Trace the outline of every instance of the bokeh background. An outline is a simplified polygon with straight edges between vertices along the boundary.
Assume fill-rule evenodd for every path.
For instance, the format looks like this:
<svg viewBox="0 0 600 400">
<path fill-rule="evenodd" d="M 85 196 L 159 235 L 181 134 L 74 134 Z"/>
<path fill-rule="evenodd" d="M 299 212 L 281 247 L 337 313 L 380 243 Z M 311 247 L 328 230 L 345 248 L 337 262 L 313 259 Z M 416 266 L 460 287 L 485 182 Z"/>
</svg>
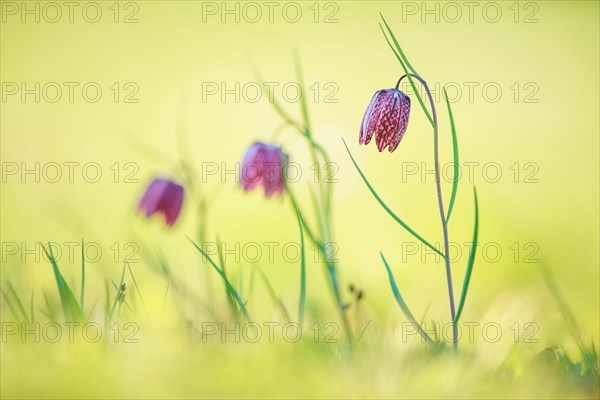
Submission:
<svg viewBox="0 0 600 400">
<path fill-rule="evenodd" d="M 86 346 L 75 359 L 84 359 L 84 367 L 49 345 L 27 351 L 27 346 L 2 344 L 2 394 L 38 396 L 61 393 L 92 394 L 221 395 L 225 393 L 291 395 L 298 364 L 312 362 L 286 350 L 265 352 L 265 359 L 201 347 L 193 360 L 177 356 L 188 352 L 175 333 L 161 333 L 163 325 L 179 327 L 178 303 L 165 299 L 166 284 L 144 258 L 144 249 L 161 250 L 177 275 L 208 300 L 207 267 L 184 236 L 196 237 L 198 196 L 187 196 L 181 219 L 173 229 L 166 229 L 159 219 L 145 220 L 135 207 L 148 182 L 157 175 L 181 179 L 177 164 L 183 156 L 196 170 L 209 208 L 206 218 L 208 241 L 219 239 L 230 249 L 257 242 L 265 253 L 259 262 L 281 297 L 295 312 L 298 292 L 298 264 L 286 262 L 280 250 L 269 260 L 264 242 L 297 243 L 298 226 L 288 200 L 243 192 L 230 172 L 254 140 L 278 142 L 302 170 L 302 180 L 293 187 L 301 194 L 314 178 L 306 145 L 292 130 L 280 130 L 281 121 L 264 93 L 257 101 L 258 73 L 275 87 L 274 94 L 290 114 L 300 119 L 299 103 L 294 100 L 294 51 L 298 52 L 308 90 L 309 109 L 316 138 L 327 148 L 335 165 L 334 233 L 342 279 L 365 290 L 361 311 L 371 323 L 372 341 L 393 342 L 398 324 L 404 320 L 393 299 L 378 251 L 384 251 L 414 313 L 446 324 L 448 311 L 443 265 L 388 216 L 368 192 L 342 146 L 343 137 L 374 186 L 393 210 L 432 242 L 442 242 L 432 173 L 432 133 L 414 98 L 409 128 L 396 153 L 378 153 L 375 144 L 358 146 L 358 130 L 365 107 L 376 90 L 393 87 L 402 71 L 378 28 L 379 11 L 386 17 L 414 67 L 433 87 L 441 123 L 442 165 L 452 161 L 451 135 L 441 89 L 447 86 L 458 130 L 463 177 L 450 227 L 451 240 L 462 248 L 454 267 L 456 294 L 461 285 L 473 223 L 472 185 L 476 184 L 480 201 L 480 247 L 463 320 L 500 323 L 505 333 L 500 343 L 511 343 L 513 323 L 536 322 L 538 343 L 517 343 L 518 353 L 533 356 L 547 346 L 561 345 L 577 358 L 577 348 L 538 271 L 541 260 L 553 271 L 588 340 L 599 339 L 599 81 L 599 4 L 593 1 L 478 2 L 471 10 L 461 3 L 341 1 L 327 2 L 275 2 L 271 17 L 264 3 L 183 1 L 81 2 L 75 7 L 71 23 L 67 6 L 49 7 L 43 2 L 3 2 L 0 35 L 2 192 L 1 197 L 2 282 L 10 281 L 24 298 L 42 308 L 44 291 L 54 293 L 55 283 L 49 263 L 43 259 L 37 243 L 52 241 L 63 245 L 62 273 L 77 287 L 80 264 L 78 256 L 69 261 L 65 242 L 96 242 L 103 252 L 98 262 L 88 264 L 88 304 L 104 302 L 104 279 L 118 280 L 129 242 L 134 244 L 136 264 L 131 264 L 145 299 L 146 312 L 132 312 L 127 318 L 149 324 L 128 358 L 119 356 L 121 368 L 97 346 Z M 337 320 L 320 263 L 308 263 L 308 303 L 325 320 Z M 501 366 L 515 350 L 503 344 L 471 343 L 464 346 L 483 357 L 485 365 Z M 66 383 L 61 388 L 47 381 L 99 368 L 101 377 L 118 377 L 113 385 Z M 326 381 L 315 366 L 306 394 L 352 395 L 352 385 L 323 386 Z M 203 387 L 192 379 L 199 358 L 233 372 L 228 379 L 206 379 Z M 392 377 L 367 378 L 365 393 L 393 396 L 401 392 Z M 283 378 L 278 382 L 240 378 L 232 359 L 244 359 L 248 366 Z M 265 290 L 259 288 L 251 308 L 258 319 L 278 318 Z M 250 263 L 230 257 L 226 260 L 234 274 L 248 280 Z M 218 278 L 212 275 L 212 301 L 224 303 Z M 102 88 L 97 103 L 89 101 L 95 86 Z M 22 96 L 22 88 L 34 89 L 39 82 L 39 92 Z M 54 162 L 60 165 L 61 178 L 54 182 Z M 40 175 L 22 173 L 39 163 Z M 75 82 L 72 102 L 65 82 Z M 71 183 L 66 163 L 76 163 Z M 23 14 L 23 7 L 39 11 L 39 23 L 35 14 Z M 443 190 L 448 201 L 451 185 L 446 178 Z M 396 348 L 413 348 L 420 344 L 398 343 Z M 176 373 L 158 367 L 171 362 Z M 63 96 L 53 103 L 57 84 Z M 91 183 L 98 167 L 103 176 Z M 12 318 L 4 306 L 3 319 Z M 28 374 L 39 379 L 29 385 Z M 307 195 L 299 194 L 309 208 Z M 206 173 L 217 165 L 217 174 Z"/>
</svg>

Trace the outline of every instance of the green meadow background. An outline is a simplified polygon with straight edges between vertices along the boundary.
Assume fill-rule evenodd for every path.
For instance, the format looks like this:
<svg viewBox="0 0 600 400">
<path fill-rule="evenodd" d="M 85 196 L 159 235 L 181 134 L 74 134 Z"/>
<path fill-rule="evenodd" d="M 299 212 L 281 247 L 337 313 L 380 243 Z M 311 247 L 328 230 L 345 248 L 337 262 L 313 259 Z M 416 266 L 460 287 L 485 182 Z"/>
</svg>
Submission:
<svg viewBox="0 0 600 400">
<path fill-rule="evenodd" d="M 78 294 L 80 277 L 80 246 L 70 260 L 65 242 L 94 242 L 103 251 L 97 262 L 87 263 L 86 308 L 92 319 L 104 321 L 105 281 L 119 281 L 125 255 L 135 248 L 132 268 L 142 296 L 128 279 L 130 309 L 123 307 L 118 321 L 139 323 L 138 343 L 23 343 L 17 338 L 1 342 L 1 397 L 373 397 L 587 397 L 599 391 L 576 388 L 538 372 L 514 385 L 510 379 L 527 377 L 532 357 L 548 346 L 562 346 L 573 359 L 580 359 L 577 347 L 538 271 L 542 260 L 552 270 L 588 341 L 600 348 L 599 231 L 599 3 L 595 1 L 479 2 L 472 12 L 461 3 L 384 1 L 276 2 L 271 21 L 264 3 L 181 1 L 96 2 L 103 13 L 96 23 L 85 21 L 95 14 L 87 2 L 77 3 L 71 23 L 66 6 L 59 21 L 45 2 L 3 2 L 0 35 L 2 189 L 1 193 L 2 289 L 10 283 L 43 323 L 44 293 L 57 297 L 52 267 L 40 252 L 26 253 L 40 242 L 62 243 L 61 271 Z M 176 276 L 202 299 L 227 312 L 222 283 L 184 236 L 197 237 L 199 199 L 208 199 L 207 241 L 221 240 L 228 250 L 257 242 L 264 253 L 258 263 L 293 316 L 297 314 L 299 262 L 286 262 L 280 247 L 299 241 L 297 221 L 286 197 L 265 199 L 261 192 L 244 193 L 231 173 L 249 145 L 256 140 L 279 142 L 303 173 L 300 182 L 291 184 L 308 211 L 311 204 L 306 189 L 314 177 L 306 144 L 291 129 L 279 130 L 281 122 L 265 95 L 256 101 L 257 73 L 275 86 L 274 94 L 293 117 L 300 118 L 300 105 L 283 88 L 295 81 L 293 51 L 301 59 L 314 135 L 327 149 L 336 167 L 333 216 L 338 263 L 344 286 L 351 283 L 365 292 L 355 316 L 358 329 L 371 320 L 357 358 L 347 359 L 333 345 L 202 343 L 186 324 L 201 324 L 203 315 L 173 295 L 146 255 L 161 251 Z M 450 228 L 451 240 L 461 247 L 454 266 L 455 293 L 459 294 L 473 228 L 472 186 L 476 184 L 480 203 L 480 244 L 463 321 L 500 324 L 503 335 L 497 343 L 478 339 L 461 345 L 467 355 L 455 361 L 448 355 L 429 361 L 419 340 L 402 341 L 400 330 L 404 319 L 393 298 L 379 252 L 385 252 L 403 294 L 416 316 L 446 324 L 449 320 L 444 263 L 430 254 L 382 210 L 360 179 L 343 147 L 342 137 L 379 193 L 397 214 L 429 240 L 440 245 L 442 239 L 435 193 L 431 131 L 414 97 L 409 127 L 400 146 L 393 154 L 358 144 L 358 131 L 365 108 L 376 90 L 393 87 L 403 72 L 377 26 L 382 12 L 415 68 L 433 86 L 441 127 L 441 164 L 452 162 L 452 142 L 441 87 L 448 87 L 458 132 L 463 175 Z M 182 179 L 176 163 L 183 157 L 196 169 L 202 195 L 186 196 L 182 215 L 173 229 L 166 229 L 158 217 L 147 221 L 135 208 L 147 184 L 157 175 Z M 307 316 L 322 322 L 339 322 L 321 264 L 308 262 Z M 256 321 L 282 320 L 259 279 L 248 307 Z M 225 259 L 232 278 L 248 292 L 252 264 L 230 253 Z M 513 339 L 513 324 L 535 324 L 534 344 Z M 84 180 L 81 167 L 94 162 L 103 174 L 97 183 Z M 81 88 L 92 81 L 103 90 L 97 102 L 86 101 Z M 40 9 L 40 22 L 27 13 L 22 22 L 21 6 Z M 2 322 L 19 321 L 2 301 Z M 59 182 L 52 181 L 51 163 L 62 165 Z M 33 88 L 40 82 L 40 101 L 20 90 Z M 264 243 L 281 243 L 270 260 Z M 39 164 L 40 178 L 21 171 Z M 54 103 L 54 90 L 53 81 L 62 88 L 62 97 Z M 446 178 L 442 185 L 447 203 L 452 186 Z M 76 82 L 72 103 L 65 82 Z M 65 163 L 76 163 L 72 183 Z M 256 4 L 263 14 L 255 22 Z"/>
</svg>

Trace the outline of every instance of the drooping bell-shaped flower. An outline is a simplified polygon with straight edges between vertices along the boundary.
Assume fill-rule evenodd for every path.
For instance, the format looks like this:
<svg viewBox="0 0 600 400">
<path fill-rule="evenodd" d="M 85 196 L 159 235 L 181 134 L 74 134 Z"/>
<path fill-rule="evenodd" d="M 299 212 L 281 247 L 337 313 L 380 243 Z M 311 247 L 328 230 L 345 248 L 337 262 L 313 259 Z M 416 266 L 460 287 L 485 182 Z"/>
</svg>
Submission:
<svg viewBox="0 0 600 400">
<path fill-rule="evenodd" d="M 160 178 L 153 180 L 140 200 L 139 207 L 149 217 L 156 213 L 163 214 L 166 225 L 170 227 L 175 223 L 180 213 L 182 207 L 184 195 L 184 191 L 183 187 L 168 179 Z"/>
<path fill-rule="evenodd" d="M 365 113 L 361 125 L 359 139 L 359 144 L 368 144 L 374 135 L 377 146 L 380 152 L 388 147 L 389 152 L 393 152 L 397 147 L 407 129 L 410 111 L 410 98 L 402 92 L 396 89 L 384 89 L 376 92 L 371 100 Z"/>
<path fill-rule="evenodd" d="M 283 151 L 281 147 L 260 142 L 255 142 L 249 147 L 244 156 L 242 161 L 240 175 L 240 184 L 245 191 L 250 191 L 262 184 L 266 196 L 269 197 L 276 193 L 282 194 L 285 188 L 284 166 L 288 163 L 289 158 Z"/>
</svg>

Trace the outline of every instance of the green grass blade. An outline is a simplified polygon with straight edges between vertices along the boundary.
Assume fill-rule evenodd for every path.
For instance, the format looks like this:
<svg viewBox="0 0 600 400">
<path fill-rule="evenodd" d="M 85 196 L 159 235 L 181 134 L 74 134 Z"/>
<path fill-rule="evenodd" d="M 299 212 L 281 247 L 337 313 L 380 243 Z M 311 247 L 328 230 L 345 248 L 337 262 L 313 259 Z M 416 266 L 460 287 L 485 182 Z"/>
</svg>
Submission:
<svg viewBox="0 0 600 400">
<path fill-rule="evenodd" d="M 244 296 L 243 274 L 243 269 L 239 269 L 238 274 L 238 293 L 239 293 L 241 298 L 245 297 Z"/>
<path fill-rule="evenodd" d="M 266 95 L 276 112 L 284 121 L 298 130 L 302 134 L 306 136 L 306 128 L 300 124 L 286 112 L 275 96 L 270 92 L 267 86 L 259 73 L 255 72 L 256 79 L 260 82 L 263 89 L 263 94 Z"/>
<path fill-rule="evenodd" d="M 81 285 L 80 302 L 80 306 L 83 312 L 84 307 L 84 303 L 85 281 L 85 265 L 84 244 L 84 240 L 82 239 L 81 243 L 82 247 L 81 252 Z"/>
<path fill-rule="evenodd" d="M 19 310 L 22 315 L 24 321 L 28 321 L 29 319 L 26 312 L 22 302 L 14 287 L 11 282 L 8 282 L 8 289 L 9 293 L 15 301 L 16 305 L 17 305 Z"/>
<path fill-rule="evenodd" d="M 392 39 L 402 58 L 408 67 L 411 71 L 413 73 L 418 76 L 420 76 L 414 68 L 413 68 L 394 35 L 393 32 L 389 26 L 387 22 L 381 13 L 380 12 L 380 16 L 392 38 Z"/>
<path fill-rule="evenodd" d="M 283 315 L 285 319 L 289 322 L 293 321 L 292 320 L 290 315 L 282 300 L 278 297 L 272 285 L 267 276 L 262 269 L 257 264 L 256 267 L 259 274 L 272 300 L 275 307 L 280 308 Z"/>
<path fill-rule="evenodd" d="M 212 267 L 214 268 L 224 281 L 227 288 L 238 304 L 239 307 L 245 317 L 250 321 L 250 317 L 243 302 L 238 293 L 222 271 L 213 260 L 199 245 L 194 242 L 191 238 L 187 237 L 190 242 L 203 256 L 207 258 Z"/>
<path fill-rule="evenodd" d="M 53 255 L 51 243 L 48 243 L 48 251 L 42 244 L 42 247 L 52 265 L 59 293 L 62 308 L 65 319 L 70 321 L 77 320 L 81 320 L 83 316 L 82 312 L 72 291 L 62 275 Z"/>
<path fill-rule="evenodd" d="M 14 304 L 12 300 L 7 293 L 3 290 L 1 290 L 2 295 L 11 312 L 16 319 L 22 318 L 23 316 L 18 307 Z M 26 315 L 24 320 L 25 321 L 27 321 Z"/>
<path fill-rule="evenodd" d="M 289 185 L 286 180 L 285 184 L 287 196 L 289 198 L 291 205 L 295 212 L 299 214 L 306 233 L 311 241 L 315 243 L 319 243 L 318 239 L 312 231 L 305 220 L 302 216 L 299 205 L 294 193 L 291 189 L 290 185 Z"/>
<path fill-rule="evenodd" d="M 304 236 L 301 218 L 299 212 L 297 212 L 297 216 L 300 233 L 301 254 L 300 277 L 300 284 L 299 307 L 298 316 L 299 324 L 302 329 L 304 320 L 305 307 L 306 299 L 306 268 L 305 249 L 305 245 Z"/>
<path fill-rule="evenodd" d="M 432 345 L 435 343 L 428 334 L 424 331 L 411 312 L 408 306 L 405 302 L 399 290 L 397 285 L 393 274 L 382 252 L 379 252 L 388 273 L 390 285 L 391 285 L 392 291 L 397 303 L 405 316 L 410 322 L 414 325 L 418 332 L 426 342 Z"/>
<path fill-rule="evenodd" d="M 417 88 L 413 78 L 410 74 L 405 63 L 400 55 L 397 53 L 392 44 L 389 40 L 383 28 L 380 23 L 380 28 L 388 44 L 396 57 L 400 63 L 405 73 L 413 91 L 422 109 L 433 128 L 435 124 L 432 117 L 427 108 Z M 402 51 L 399 46 L 392 32 L 388 26 L 388 31 L 389 31 L 398 48 Z M 415 75 L 420 76 L 416 72 Z"/>
<path fill-rule="evenodd" d="M 456 132 L 455 123 L 452 112 L 450 103 L 445 88 L 444 89 L 444 95 L 447 106 L 451 128 L 453 147 L 454 173 L 452 191 L 447 213 L 446 221 L 448 222 L 451 216 L 457 193 L 459 178 L 460 169 L 459 164 L 459 153 L 457 136 Z"/>
<path fill-rule="evenodd" d="M 253 264 L 253 266 L 251 270 L 248 294 L 248 302 L 251 302 L 253 298 L 255 284 L 256 268 L 256 264 Z"/>
<path fill-rule="evenodd" d="M 227 285 L 227 282 L 230 282 L 227 276 L 227 272 L 223 256 L 221 249 L 221 244 L 218 235 L 216 239 L 217 243 L 217 252 L 220 268 L 222 271 L 225 278 L 224 283 L 224 287 L 226 296 L 231 310 L 234 316 L 238 316 L 238 310 L 235 304 L 236 302 L 232 294 Z"/>
<path fill-rule="evenodd" d="M 112 317 L 118 301 L 120 293 L 120 290 L 123 284 L 124 280 L 125 272 L 127 264 L 127 262 L 125 262 L 123 268 L 121 277 L 119 285 L 116 288 L 116 293 L 109 315 L 109 323 L 112 319 Z M 115 286 L 114 283 L 113 281 L 113 285 Z"/>
<path fill-rule="evenodd" d="M 42 309 L 42 313 L 46 316 L 47 316 L 49 320 L 54 321 L 58 319 L 57 311 L 56 311 L 58 307 L 55 305 L 54 300 L 53 302 L 54 298 L 47 290 L 44 290 L 43 295 L 44 293 L 44 301 L 46 308 L 45 312 Z"/>
<path fill-rule="evenodd" d="M 599 375 L 597 360 L 597 356 L 595 353 L 595 348 L 589 349 L 582 338 L 581 330 L 571 308 L 566 301 L 557 284 L 553 275 L 545 263 L 541 263 L 541 273 L 546 285 L 559 306 L 562 315 L 572 336 L 575 340 L 580 351 L 583 357 L 587 367 L 590 370 L 597 376 Z"/>
<path fill-rule="evenodd" d="M 137 282 L 131 268 L 130 264 L 128 262 L 127 266 L 131 277 L 139 297 L 142 303 L 144 310 L 146 313 L 147 315 L 147 311 L 143 297 L 140 290 Z"/>
<path fill-rule="evenodd" d="M 35 322 L 34 305 L 34 292 L 32 291 L 30 302 L 30 310 L 31 322 Z"/>
<path fill-rule="evenodd" d="M 343 137 L 342 140 L 351 159 L 358 172 L 372 194 L 379 203 L 390 216 L 404 228 L 415 237 L 431 249 L 443 257 L 445 257 L 443 253 L 432 245 L 425 239 L 411 228 L 399 217 L 393 212 L 381 198 L 377 193 L 368 180 L 358 165 L 351 153 Z"/>
<path fill-rule="evenodd" d="M 306 98 L 306 93 L 303 74 L 302 72 L 300 60 L 297 51 L 294 51 L 293 55 L 297 78 L 297 82 L 300 88 L 300 104 L 302 117 L 305 129 L 308 136 L 312 135 L 311 134 L 310 122 L 307 103 Z"/>
<path fill-rule="evenodd" d="M 461 295 L 456 315 L 454 319 L 454 323 L 458 323 L 464 307 L 467 295 L 469 289 L 469 285 L 473 268 L 478 239 L 479 219 L 479 214 L 477 193 L 474 186 L 473 192 L 474 190 L 475 216 L 473 238 L 472 240 L 468 262 L 463 283 Z"/>
</svg>

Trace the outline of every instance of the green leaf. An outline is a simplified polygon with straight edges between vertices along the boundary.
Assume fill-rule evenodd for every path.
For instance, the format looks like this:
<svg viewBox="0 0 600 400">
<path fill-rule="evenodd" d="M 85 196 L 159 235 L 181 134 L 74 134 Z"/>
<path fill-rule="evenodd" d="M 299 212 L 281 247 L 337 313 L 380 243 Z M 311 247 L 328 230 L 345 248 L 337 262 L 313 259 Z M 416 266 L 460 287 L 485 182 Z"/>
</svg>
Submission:
<svg viewBox="0 0 600 400">
<path fill-rule="evenodd" d="M 52 265 L 59 293 L 59 295 L 64 316 L 67 321 L 75 321 L 83 319 L 83 314 L 72 291 L 64 279 L 53 255 L 51 244 L 48 242 L 48 250 L 41 244 L 42 247 Z"/>
<path fill-rule="evenodd" d="M 224 283 L 225 281 L 225 291 L 228 302 L 233 314 L 233 315 L 237 317 L 238 311 L 235 305 L 236 301 L 233 296 L 231 291 L 229 290 L 226 282 L 230 282 L 227 277 L 227 272 L 223 257 L 221 250 L 221 243 L 217 235 L 217 249 L 219 264 L 225 278 Z"/>
<path fill-rule="evenodd" d="M 30 305 L 30 309 L 31 321 L 33 322 L 35 321 L 34 308 L 34 293 L 33 290 L 31 294 Z"/>
<path fill-rule="evenodd" d="M 431 345 L 435 344 L 428 334 L 424 331 L 413 315 L 408 306 L 405 302 L 396 283 L 394 276 L 382 252 L 379 252 L 388 273 L 390 285 L 391 285 L 392 291 L 397 303 L 405 316 L 415 327 L 424 340 Z"/>
<path fill-rule="evenodd" d="M 286 189 L 287 197 L 289 198 L 291 205 L 295 212 L 299 214 L 306 233 L 311 241 L 315 243 L 320 243 L 315 235 L 302 216 L 303 215 L 300 210 L 299 204 L 295 196 L 295 195 L 287 181 L 284 181 Z"/>
<path fill-rule="evenodd" d="M 381 13 L 380 12 L 380 17 L 381 17 L 397 48 L 400 54 L 408 67 L 415 75 L 420 76 L 412 66 L 408 60 L 406 56 L 395 37 L 392 31 L 387 22 Z"/>
<path fill-rule="evenodd" d="M 283 302 L 280 297 L 278 297 L 272 285 L 267 276 L 262 269 L 255 263 L 255 268 L 257 269 L 262 280 L 272 300 L 275 307 L 280 308 L 281 311 L 285 319 L 289 322 L 293 321 L 292 320 L 287 308 Z"/>
<path fill-rule="evenodd" d="M 85 282 L 85 264 L 84 245 L 84 241 L 82 238 L 81 246 L 82 244 L 81 257 L 81 283 L 80 302 L 80 306 L 83 311 L 84 306 L 84 302 Z"/>
<path fill-rule="evenodd" d="M 416 238 L 419 240 L 431 249 L 443 257 L 445 257 L 443 253 L 432 245 L 425 239 L 411 228 L 399 217 L 394 213 L 380 197 L 369 182 L 352 155 L 343 137 L 342 140 L 351 159 L 358 172 L 370 191 L 378 202 L 391 217 Z"/>
<path fill-rule="evenodd" d="M 456 315 L 453 322 L 456 324 L 459 320 L 463 310 L 465 303 L 467 294 L 469 289 L 469 285 L 473 268 L 478 238 L 479 217 L 478 202 L 477 193 L 475 187 L 474 187 L 475 217 L 473 238 L 472 240 L 468 262 L 463 283 L 461 295 Z"/>
<path fill-rule="evenodd" d="M 109 314 L 109 323 L 112 319 L 112 317 L 118 301 L 120 293 L 120 289 L 122 288 L 124 280 L 125 273 L 127 262 L 125 262 L 123 268 L 121 277 L 119 285 L 116 288 L 116 294 L 111 308 Z M 108 287 L 107 289 L 107 294 L 108 292 Z M 113 284 L 114 286 L 114 281 Z"/>
<path fill-rule="evenodd" d="M 260 82 L 263 89 L 263 94 L 267 96 L 269 100 L 276 112 L 284 121 L 298 130 L 302 135 L 307 136 L 306 128 L 300 124 L 286 112 L 282 105 L 279 102 L 276 97 L 269 92 L 268 85 L 265 85 L 265 81 L 264 81 L 259 73 L 255 72 L 256 79 Z"/>
<path fill-rule="evenodd" d="M 129 262 L 127 265 L 130 275 L 132 279 L 137 292 L 139 296 L 145 311 L 147 314 L 147 311 L 144 300 L 136 280 L 130 265 Z"/>
<path fill-rule="evenodd" d="M 299 324 L 301 328 L 303 327 L 304 319 L 306 296 L 306 271 L 305 248 L 304 236 L 301 218 L 298 210 L 297 212 L 297 216 L 300 233 L 301 254 L 300 277 L 300 284 L 299 307 L 298 316 Z"/>
<path fill-rule="evenodd" d="M 432 127 L 436 127 L 434 121 L 431 115 L 427 109 L 425 104 L 419 92 L 416 87 L 415 83 L 412 77 L 407 68 L 407 64 L 410 66 L 407 59 L 403 59 L 403 52 L 393 33 L 387 24 L 384 18 L 384 22 L 400 54 L 398 54 L 389 40 L 383 28 L 380 23 L 380 28 L 388 44 L 396 57 L 400 63 L 405 73 L 415 95 L 422 109 L 429 121 Z M 415 75 L 420 77 L 420 75 L 413 71 Z"/>
<path fill-rule="evenodd" d="M 213 260 L 199 245 L 194 242 L 191 238 L 187 237 L 187 238 L 193 245 L 203 256 L 207 258 L 212 267 L 214 268 L 224 281 L 228 291 L 229 291 L 236 301 L 240 309 L 245 317 L 250 321 L 250 317 L 242 300 L 238 293 L 222 271 Z"/>
<path fill-rule="evenodd" d="M 456 198 L 459 180 L 460 167 L 459 166 L 459 155 L 457 135 L 456 133 L 455 124 L 451 107 L 445 88 L 444 89 L 444 96 L 446 101 L 451 127 L 453 146 L 454 171 L 452 191 L 447 214 L 446 221 L 448 222 L 450 218 Z"/>
<path fill-rule="evenodd" d="M 14 287 L 10 281 L 8 284 L 8 288 L 9 292 L 12 296 L 16 303 L 25 321 L 29 320 L 28 319 L 27 314 L 25 310 L 22 302 Z"/>
<path fill-rule="evenodd" d="M 296 50 L 293 55 L 296 72 L 297 80 L 300 90 L 300 104 L 303 122 L 308 136 L 311 136 L 310 122 L 307 103 L 306 98 L 306 93 L 303 75 L 300 60 Z"/>
<path fill-rule="evenodd" d="M 541 262 L 540 269 L 543 278 L 550 292 L 558 304 L 564 320 L 573 338 L 574 338 L 586 364 L 586 369 L 596 376 L 599 375 L 597 354 L 592 342 L 591 349 L 587 346 L 582 338 L 581 330 L 571 308 L 568 304 L 560 290 L 553 275 L 545 262 Z"/>
<path fill-rule="evenodd" d="M 8 280 L 8 293 L 4 292 L 4 290 L 1 291 L 3 297 L 11 312 L 15 318 L 22 318 L 23 321 L 28 321 L 28 317 L 26 312 L 20 299 L 11 282 Z"/>
</svg>

